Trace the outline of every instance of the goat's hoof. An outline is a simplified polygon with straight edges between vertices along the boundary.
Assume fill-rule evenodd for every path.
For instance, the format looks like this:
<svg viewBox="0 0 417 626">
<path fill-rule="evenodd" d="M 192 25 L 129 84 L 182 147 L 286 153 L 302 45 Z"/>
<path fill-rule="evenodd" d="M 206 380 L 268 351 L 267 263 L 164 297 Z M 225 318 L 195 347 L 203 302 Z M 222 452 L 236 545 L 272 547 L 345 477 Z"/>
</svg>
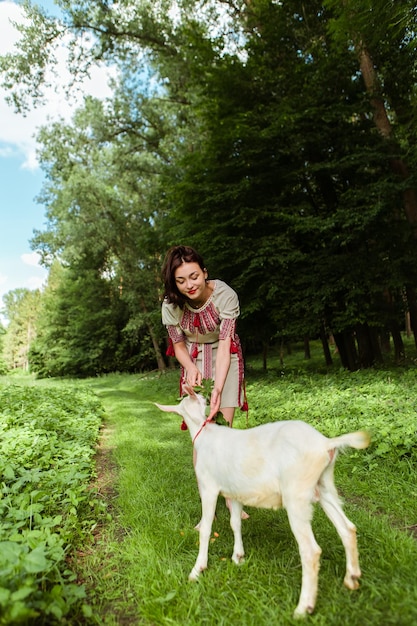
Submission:
<svg viewBox="0 0 417 626">
<path fill-rule="evenodd" d="M 243 564 L 245 560 L 244 555 L 244 554 L 239 555 L 239 554 L 232 556 L 232 560 L 235 564 L 239 565 Z"/>
<path fill-rule="evenodd" d="M 299 605 L 298 605 L 295 610 L 292 616 L 296 619 L 303 619 L 307 617 L 307 615 L 311 615 L 314 611 L 314 606 L 309 606 L 303 607 Z"/>
<path fill-rule="evenodd" d="M 192 581 L 196 581 L 199 579 L 199 575 L 206 569 L 206 565 L 205 567 L 198 568 L 194 567 L 191 571 L 189 575 L 188 580 L 194 582 Z"/>
<path fill-rule="evenodd" d="M 346 575 L 345 579 L 344 580 L 344 584 L 348 589 L 353 590 L 357 590 L 360 586 L 359 580 L 360 574 L 358 575 Z"/>
</svg>

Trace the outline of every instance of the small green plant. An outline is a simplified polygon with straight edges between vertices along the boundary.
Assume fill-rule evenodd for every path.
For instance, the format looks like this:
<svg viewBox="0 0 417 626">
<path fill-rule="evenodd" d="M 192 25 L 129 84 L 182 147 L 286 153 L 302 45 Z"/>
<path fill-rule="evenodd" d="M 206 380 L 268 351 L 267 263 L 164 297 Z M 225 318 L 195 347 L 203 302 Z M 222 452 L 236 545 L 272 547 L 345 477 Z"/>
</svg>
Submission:
<svg viewBox="0 0 417 626">
<path fill-rule="evenodd" d="M 75 605 L 84 604 L 84 612 L 88 613 L 84 587 L 76 583 L 76 576 L 68 566 L 67 560 L 73 546 L 91 532 L 102 510 L 102 505 L 88 486 L 93 475 L 95 446 L 103 414 L 100 402 L 91 392 L 62 386 L 50 388 L 9 385 L 0 388 L 0 443 L 2 452 L 0 459 L 0 624 L 5 625 L 39 619 L 38 623 L 60 623 Z"/>
<path fill-rule="evenodd" d="M 214 385 L 214 381 L 211 379 L 202 379 L 201 384 L 202 385 L 197 386 L 194 388 L 195 392 L 201 394 L 206 400 L 207 405 L 209 405 Z"/>
<path fill-rule="evenodd" d="M 211 379 L 203 379 L 201 385 L 194 387 L 195 391 L 203 396 L 206 400 L 207 405 L 210 405 L 211 396 L 214 385 L 214 381 Z M 223 426 L 229 426 L 228 422 L 225 419 L 220 410 L 212 419 L 211 421 Z"/>
</svg>

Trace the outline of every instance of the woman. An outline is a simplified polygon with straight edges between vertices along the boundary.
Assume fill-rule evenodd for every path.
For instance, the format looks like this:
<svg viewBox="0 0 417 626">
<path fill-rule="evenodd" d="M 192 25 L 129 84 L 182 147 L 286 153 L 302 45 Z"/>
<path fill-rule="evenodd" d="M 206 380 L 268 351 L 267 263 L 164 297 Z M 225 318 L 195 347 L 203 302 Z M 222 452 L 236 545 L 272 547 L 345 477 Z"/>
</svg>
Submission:
<svg viewBox="0 0 417 626">
<path fill-rule="evenodd" d="M 213 379 L 214 385 L 211 396 L 209 418 L 214 417 L 220 409 L 227 423 L 232 427 L 235 409 L 238 405 L 244 410 L 248 409 L 244 400 L 243 381 L 244 373 L 242 352 L 239 338 L 236 332 L 236 321 L 240 312 L 237 294 L 223 281 L 210 279 L 202 258 L 193 248 L 186 246 L 175 246 L 168 251 L 163 267 L 163 275 L 165 287 L 165 295 L 162 307 L 162 320 L 168 331 L 170 342 L 168 354 L 175 356 L 181 365 L 181 390 L 184 382 L 193 387 L 201 384 L 202 379 Z"/>
</svg>

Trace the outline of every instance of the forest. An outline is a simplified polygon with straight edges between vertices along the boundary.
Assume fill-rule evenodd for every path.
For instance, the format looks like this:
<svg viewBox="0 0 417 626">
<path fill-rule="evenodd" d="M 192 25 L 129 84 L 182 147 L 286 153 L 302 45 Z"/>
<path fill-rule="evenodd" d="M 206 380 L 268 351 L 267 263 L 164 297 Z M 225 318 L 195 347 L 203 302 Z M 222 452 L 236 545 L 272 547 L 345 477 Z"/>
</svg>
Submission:
<svg viewBox="0 0 417 626">
<path fill-rule="evenodd" d="M 136 372 L 167 368 L 166 334 L 161 322 L 161 266 L 168 246 L 181 243 L 195 246 L 203 256 L 211 277 L 224 279 L 238 292 L 241 306 L 240 331 L 246 353 L 262 352 L 266 368 L 269 348 L 303 341 L 307 358 L 310 339 L 320 340 L 326 366 L 336 360 L 350 372 L 383 362 L 390 348 L 397 364 L 405 360 L 404 331 L 417 338 L 417 182 L 416 5 L 407 0 L 131 0 L 56 0 L 60 17 L 52 16 L 35 4 L 26 1 L 19 51 L 0 57 L 0 77 L 16 110 L 22 112 L 42 102 L 44 86 L 52 79 L 57 50 L 64 44 L 70 49 L 68 94 L 77 88 L 78 80 L 97 62 L 115 69 L 111 97 L 103 101 L 86 97 L 70 123 L 48 123 L 39 131 L 40 163 L 46 179 L 37 200 L 45 209 L 46 229 L 34 232 L 31 244 L 50 273 L 43 291 L 14 290 L 5 295 L 3 306 L 9 324 L 0 334 L 2 352 L 1 369 L 25 368 L 41 377 L 68 376 L 84 377 L 111 372 Z"/>
</svg>

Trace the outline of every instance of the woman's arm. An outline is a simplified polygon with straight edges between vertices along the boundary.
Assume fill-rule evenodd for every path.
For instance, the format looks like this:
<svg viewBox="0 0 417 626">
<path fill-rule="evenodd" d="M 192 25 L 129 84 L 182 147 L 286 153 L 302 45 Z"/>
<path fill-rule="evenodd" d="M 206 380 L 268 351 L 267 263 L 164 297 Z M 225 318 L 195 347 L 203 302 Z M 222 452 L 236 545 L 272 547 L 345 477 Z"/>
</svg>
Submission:
<svg viewBox="0 0 417 626">
<path fill-rule="evenodd" d="M 231 358 L 230 352 L 231 338 L 228 337 L 224 339 L 220 339 L 216 357 L 215 374 L 214 387 L 211 395 L 209 419 L 216 415 L 220 408 L 221 396 L 230 366 Z"/>
<path fill-rule="evenodd" d="M 175 356 L 184 369 L 187 383 L 193 387 L 197 385 L 201 385 L 202 375 L 195 364 L 192 360 L 187 349 L 185 342 L 181 341 L 173 344 Z"/>
</svg>

